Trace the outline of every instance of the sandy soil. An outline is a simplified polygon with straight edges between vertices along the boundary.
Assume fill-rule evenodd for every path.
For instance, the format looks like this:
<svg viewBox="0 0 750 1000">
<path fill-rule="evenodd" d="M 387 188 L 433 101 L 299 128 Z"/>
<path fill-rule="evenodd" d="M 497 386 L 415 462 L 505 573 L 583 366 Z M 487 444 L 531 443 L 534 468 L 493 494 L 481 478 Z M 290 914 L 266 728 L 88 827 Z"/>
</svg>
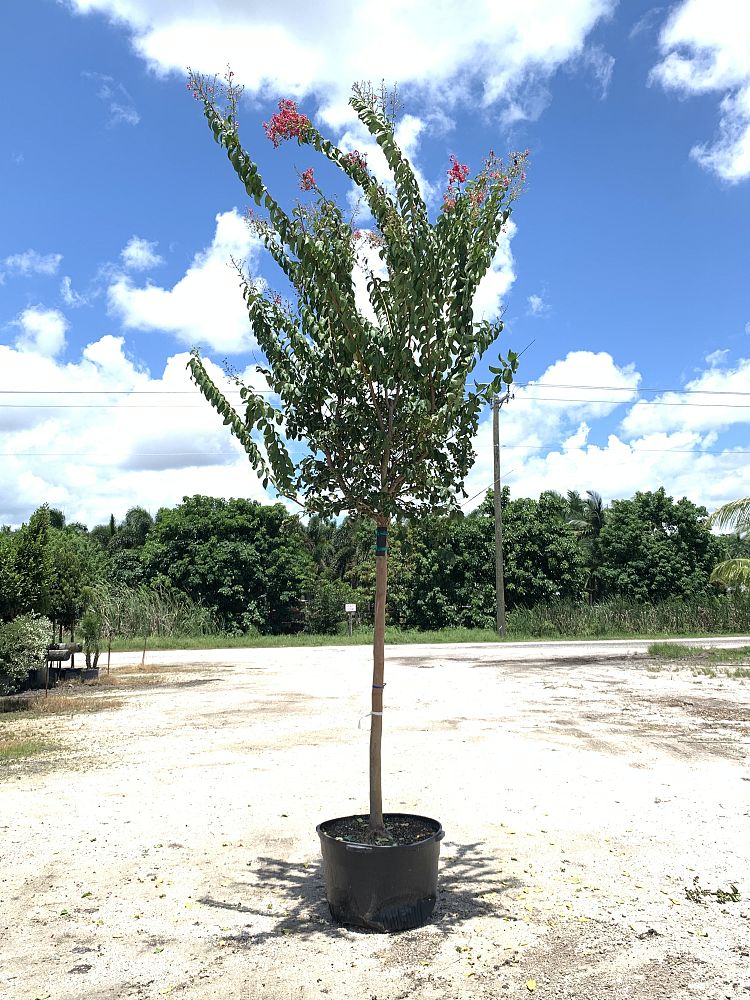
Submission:
<svg viewBox="0 0 750 1000">
<path fill-rule="evenodd" d="M 388 936 L 333 926 L 324 901 L 315 823 L 366 808 L 367 729 L 369 652 L 366 648 L 254 650 L 148 654 L 166 670 L 158 685 L 105 692 L 122 705 L 117 710 L 36 720 L 13 717 L 14 732 L 42 733 L 58 743 L 59 750 L 0 767 L 0 996 L 13 1000 L 112 1000 L 172 996 L 188 999 L 329 997 L 333 1000 L 437 1000 L 539 996 L 556 1000 L 750 997 L 750 682 L 653 666 L 637 643 L 608 644 L 392 647 L 387 655 L 384 769 L 386 808 L 435 816 L 445 827 L 436 918 L 425 928 Z M 690 902 L 685 893 L 696 877 L 704 888 L 738 886 L 741 902 Z M 120 655 L 119 667 L 139 657 Z"/>
</svg>

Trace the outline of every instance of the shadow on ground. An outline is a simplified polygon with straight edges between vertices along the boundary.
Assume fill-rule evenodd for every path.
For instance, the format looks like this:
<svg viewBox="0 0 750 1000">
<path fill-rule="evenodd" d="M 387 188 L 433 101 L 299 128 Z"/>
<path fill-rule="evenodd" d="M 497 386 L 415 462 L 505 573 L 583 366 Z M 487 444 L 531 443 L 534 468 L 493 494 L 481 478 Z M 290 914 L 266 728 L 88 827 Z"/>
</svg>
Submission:
<svg viewBox="0 0 750 1000">
<path fill-rule="evenodd" d="M 326 900 L 322 860 L 304 864 L 259 856 L 253 863 L 251 880 L 233 883 L 229 895 L 240 896 L 249 902 L 233 903 L 206 894 L 197 901 L 206 907 L 240 913 L 262 920 L 264 926 L 256 928 L 250 922 L 241 933 L 225 936 L 221 939 L 234 947 L 253 944 L 283 935 L 306 936 L 319 935 L 338 936 L 344 929 L 332 921 Z M 524 886 L 520 879 L 503 875 L 498 860 L 489 853 L 482 843 L 456 846 L 452 854 L 442 860 L 439 873 L 437 904 L 431 924 L 442 933 L 448 934 L 458 924 L 478 916 L 514 919 L 505 905 L 505 895 Z M 358 928 L 347 928 L 346 933 L 372 934 L 376 932 Z M 274 902 L 270 905 L 265 901 L 270 897 Z M 269 919 L 274 923 L 267 927 Z"/>
</svg>

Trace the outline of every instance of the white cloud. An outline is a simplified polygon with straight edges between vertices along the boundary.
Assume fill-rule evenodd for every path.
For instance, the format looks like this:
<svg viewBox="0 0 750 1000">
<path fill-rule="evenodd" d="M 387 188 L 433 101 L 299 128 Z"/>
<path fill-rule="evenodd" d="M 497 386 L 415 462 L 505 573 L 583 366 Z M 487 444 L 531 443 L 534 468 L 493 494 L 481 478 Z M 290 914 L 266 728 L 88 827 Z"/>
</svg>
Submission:
<svg viewBox="0 0 750 1000">
<path fill-rule="evenodd" d="M 475 320 L 479 321 L 483 319 L 496 320 L 501 314 L 503 307 L 503 301 L 516 278 L 513 257 L 510 243 L 518 227 L 510 219 L 506 224 L 500 242 L 489 269 L 479 283 L 474 297 L 473 306 Z"/>
<path fill-rule="evenodd" d="M 507 473 L 510 468 L 520 478 L 514 491 L 517 496 L 519 487 L 523 495 L 533 495 L 534 483 L 522 472 L 539 460 L 536 456 L 560 447 L 567 440 L 566 453 L 579 450 L 595 423 L 636 398 L 640 375 L 631 365 L 617 365 L 612 356 L 604 352 L 574 351 L 548 367 L 541 377 L 525 385 L 521 384 L 512 387 L 513 398 L 501 409 L 501 439 L 503 447 L 510 450 L 502 459 Z M 493 480 L 490 413 L 482 422 L 475 444 L 477 462 L 467 481 L 467 492 L 472 496 Z M 575 388 L 581 386 L 607 386 L 607 390 Z M 542 489 L 563 488 L 547 483 Z"/>
<path fill-rule="evenodd" d="M 28 403 L 28 408 L 16 406 L 0 412 L 0 523 L 20 523 L 39 504 L 49 501 L 62 508 L 70 520 L 81 520 L 90 526 L 107 521 L 111 512 L 120 519 L 129 507 L 140 503 L 155 513 L 160 506 L 177 504 L 184 495 L 241 496 L 269 502 L 240 447 L 190 381 L 186 369 L 187 353 L 169 356 L 161 373 L 153 376 L 126 355 L 123 338 L 107 335 L 88 345 L 78 360 L 66 363 L 0 345 L 0 369 L 11 384 L 30 393 L 14 397 L 15 404 Z M 211 375 L 224 389 L 231 388 L 218 367 L 208 358 L 203 359 Z M 260 388 L 268 388 L 259 376 L 245 372 L 245 379 Z M 75 395 L 55 396 L 60 389 L 75 391 Z"/>
<path fill-rule="evenodd" d="M 68 276 L 64 276 L 61 282 L 60 291 L 61 296 L 64 302 L 67 306 L 75 308 L 80 306 L 87 305 L 89 301 L 87 297 L 75 291 L 72 286 L 72 279 Z"/>
<path fill-rule="evenodd" d="M 15 325 L 21 328 L 21 332 L 16 341 L 18 349 L 23 352 L 48 357 L 54 357 L 65 347 L 65 336 L 68 326 L 65 316 L 58 310 L 36 306 L 25 309 L 15 321 Z"/>
<path fill-rule="evenodd" d="M 148 270 L 164 263 L 163 259 L 156 251 L 157 243 L 133 235 L 121 252 L 121 258 L 125 267 L 130 270 Z"/>
<path fill-rule="evenodd" d="M 125 327 L 140 330 L 157 330 L 173 334 L 182 342 L 190 345 L 207 344 L 220 351 L 235 353 L 249 349 L 254 343 L 244 302 L 238 284 L 238 276 L 231 263 L 231 258 L 254 265 L 261 245 L 235 209 L 216 216 L 216 231 L 210 246 L 196 255 L 184 276 L 170 289 L 151 284 L 138 288 L 129 276 L 119 276 L 108 288 L 109 306 L 119 315 Z"/>
<path fill-rule="evenodd" d="M 663 485 L 675 498 L 685 496 L 712 509 L 738 496 L 750 495 L 750 464 L 747 460 L 748 444 L 737 443 L 736 432 L 730 445 L 721 446 L 720 433 L 727 425 L 727 412 L 734 430 L 746 428 L 750 417 L 748 397 L 707 396 L 701 405 L 699 394 L 688 399 L 697 406 L 663 407 L 636 399 L 641 376 L 630 366 L 618 366 L 609 355 L 574 352 L 552 365 L 532 386 L 515 388 L 515 398 L 500 410 L 501 473 L 513 496 L 538 496 L 542 490 L 597 490 L 606 500 L 632 496 L 636 490 L 653 490 Z M 487 413 L 474 443 L 478 458 L 466 485 L 470 497 L 493 482 L 491 420 Z M 744 362 L 732 373 L 711 367 L 690 384 L 712 392 L 749 389 L 750 362 Z M 630 407 L 621 426 L 625 433 L 607 433 L 602 444 L 589 443 L 598 421 L 616 414 L 618 404 Z M 727 399 L 736 403 L 740 398 L 744 409 L 718 410 L 706 405 Z M 625 391 L 562 388 L 582 385 L 624 387 Z M 481 502 L 481 495 L 466 506 L 467 511 Z"/>
<path fill-rule="evenodd" d="M 529 78 L 520 80 L 517 85 L 508 88 L 500 115 L 500 122 L 507 129 L 520 122 L 534 122 L 538 120 L 551 102 L 551 93 L 546 83 L 546 76 L 536 77 L 532 74 Z M 498 96 L 493 95 L 493 101 Z"/>
<path fill-rule="evenodd" d="M 540 442 L 558 441 L 561 433 L 568 428 L 578 428 L 582 421 L 590 421 L 608 416 L 620 406 L 635 400 L 641 376 L 632 365 L 618 365 L 608 352 L 571 351 L 564 358 L 550 365 L 539 379 L 514 388 L 514 400 L 509 404 L 506 422 L 512 443 L 527 442 L 531 435 Z"/>
<path fill-rule="evenodd" d="M 712 367 L 685 385 L 686 394 L 671 392 L 661 394 L 654 399 L 638 401 L 623 420 L 622 429 L 626 436 L 635 438 L 645 434 L 659 432 L 672 433 L 679 430 L 701 433 L 721 430 L 750 423 L 750 398 L 745 394 L 750 393 L 750 359 L 740 359 L 735 367 L 727 368 Z"/>
<path fill-rule="evenodd" d="M 345 128 L 338 140 L 338 146 L 345 152 L 357 151 L 365 156 L 369 170 L 392 194 L 395 190 L 392 175 L 383 152 L 350 108 L 346 108 L 346 113 L 332 112 L 329 107 L 328 111 L 339 123 L 345 123 Z M 395 138 L 405 158 L 409 161 L 423 198 L 427 204 L 435 203 L 438 193 L 437 187 L 428 180 L 416 160 L 420 137 L 425 127 L 425 121 L 409 113 L 400 119 L 396 127 Z M 353 210 L 358 207 L 354 220 L 363 222 L 370 217 L 368 208 L 362 197 L 362 190 L 352 183 L 348 196 L 349 203 Z"/>
<path fill-rule="evenodd" d="M 377 324 L 377 317 L 370 301 L 367 286 L 368 275 L 372 273 L 379 278 L 387 280 L 387 268 L 380 256 L 378 249 L 370 244 L 367 237 L 368 231 L 363 229 L 362 235 L 357 244 L 357 262 L 353 270 L 353 281 L 356 306 L 360 313 L 373 324 Z"/>
<path fill-rule="evenodd" d="M 625 442 L 611 434 L 604 446 L 590 445 L 573 448 L 558 448 L 542 453 L 528 453 L 510 448 L 503 456 L 503 462 L 511 471 L 507 479 L 513 496 L 538 496 L 543 489 L 554 489 L 560 491 L 594 489 L 607 500 L 631 496 L 638 490 L 654 490 L 663 485 L 669 494 L 678 498 L 685 496 L 712 509 L 729 500 L 750 493 L 750 467 L 740 449 L 728 448 L 717 454 L 711 451 L 701 454 L 708 446 L 699 435 L 682 434 L 645 436 L 633 442 Z"/>
<path fill-rule="evenodd" d="M 516 231 L 516 225 L 509 220 L 497 251 L 493 258 L 490 268 L 481 281 L 475 294 L 473 305 L 475 321 L 498 319 L 502 312 L 504 300 L 516 277 L 514 269 L 510 242 Z M 356 304 L 360 312 L 372 322 L 378 323 L 367 292 L 367 274 L 371 271 L 380 278 L 387 278 L 387 270 L 376 248 L 370 246 L 367 240 L 367 230 L 362 230 L 363 235 L 358 244 L 358 264 L 353 271 L 353 278 Z"/>
<path fill-rule="evenodd" d="M 581 60 L 584 66 L 589 69 L 598 85 L 600 92 L 600 99 L 604 100 L 608 94 L 615 63 L 615 59 L 600 46 L 594 45 L 585 47 Z"/>
<path fill-rule="evenodd" d="M 724 95 L 720 103 L 719 135 L 712 144 L 695 145 L 690 153 L 701 165 L 729 182 L 737 182 L 750 177 L 750 5 L 732 0 L 683 0 L 670 16 L 661 32 L 659 44 L 664 58 L 652 71 L 651 76 L 665 87 L 686 95 L 717 93 Z"/>
<path fill-rule="evenodd" d="M 421 170 L 416 159 L 420 138 L 425 128 L 425 121 L 411 114 L 406 114 L 398 121 L 395 132 L 395 138 L 405 158 L 410 161 L 416 179 L 423 197 L 428 204 L 434 201 L 439 192 L 427 179 Z"/>
<path fill-rule="evenodd" d="M 587 422 L 582 421 L 575 432 L 562 442 L 562 446 L 565 451 L 571 451 L 582 448 L 587 442 L 591 429 Z"/>
<path fill-rule="evenodd" d="M 649 10 L 634 24 L 629 33 L 628 38 L 632 40 L 642 33 L 652 31 L 655 27 L 662 15 L 663 7 L 654 7 Z"/>
<path fill-rule="evenodd" d="M 718 349 L 705 356 L 706 363 L 713 367 L 717 367 L 725 362 L 729 354 L 729 349 Z"/>
<path fill-rule="evenodd" d="M 31 249 L 8 256 L 0 262 L 0 272 L 28 276 L 36 274 L 43 275 L 54 275 L 57 271 L 62 260 L 62 255 L 57 253 L 41 254 L 35 250 Z"/>
<path fill-rule="evenodd" d="M 98 73 L 84 72 L 83 76 L 95 81 L 97 85 L 97 95 L 108 108 L 109 116 L 107 123 L 108 129 L 124 123 L 133 126 L 140 124 L 140 118 L 131 96 L 123 85 L 115 80 L 110 76 Z"/>
<path fill-rule="evenodd" d="M 62 508 L 70 519 L 92 524 L 106 522 L 112 512 L 119 519 L 133 504 L 143 504 L 153 511 L 194 493 L 268 500 L 239 446 L 187 378 L 185 352 L 168 357 L 162 372 L 152 375 L 126 354 L 123 338 L 107 335 L 88 345 L 77 360 L 69 362 L 0 345 L 0 368 L 8 384 L 29 392 L 14 401 L 31 405 L 0 410 L 0 522 L 18 523 L 45 500 Z M 671 496 L 687 496 L 711 509 L 730 499 L 750 494 L 750 465 L 742 443 L 720 448 L 717 428 L 692 425 L 692 408 L 662 409 L 681 415 L 675 426 L 664 429 L 644 421 L 643 430 L 629 439 L 612 432 L 601 438 L 601 420 L 611 420 L 623 405 L 637 410 L 636 394 L 641 374 L 606 354 L 577 351 L 554 363 L 533 384 L 515 386 L 515 397 L 501 410 L 502 475 L 514 496 L 537 496 L 542 490 L 595 489 L 607 500 L 664 485 Z M 478 461 L 466 485 L 470 496 L 492 482 L 491 421 L 487 413 L 476 440 Z M 694 383 L 720 390 L 728 383 L 715 380 L 723 372 L 708 370 Z M 218 366 L 205 358 L 211 377 L 228 387 Z M 245 372 L 245 379 L 266 390 L 262 380 Z M 55 396 L 60 388 L 77 392 L 72 396 Z M 593 390 L 573 387 L 586 385 L 613 387 Z M 598 429 L 602 443 L 589 443 Z"/>
<path fill-rule="evenodd" d="M 528 312 L 533 316 L 539 316 L 546 315 L 549 311 L 549 305 L 544 300 L 542 296 L 536 294 L 532 294 L 527 298 L 528 306 Z"/>
<path fill-rule="evenodd" d="M 250 91 L 299 96 L 314 93 L 336 105 L 355 79 L 387 80 L 441 91 L 447 99 L 469 97 L 468 81 L 481 84 L 486 104 L 515 97 L 583 51 L 586 36 L 599 21 L 613 12 L 616 0 L 471 0 L 447 0 L 437 5 L 429 0 L 382 0 L 374 17 L 372 5 L 358 0 L 325 0 L 305 7 L 298 4 L 256 5 L 240 0 L 218 0 L 210 5 L 187 5 L 168 0 L 68 0 L 69 7 L 81 13 L 99 11 L 128 26 L 137 52 L 157 71 L 183 73 L 186 65 L 211 75 L 229 62 Z"/>
</svg>

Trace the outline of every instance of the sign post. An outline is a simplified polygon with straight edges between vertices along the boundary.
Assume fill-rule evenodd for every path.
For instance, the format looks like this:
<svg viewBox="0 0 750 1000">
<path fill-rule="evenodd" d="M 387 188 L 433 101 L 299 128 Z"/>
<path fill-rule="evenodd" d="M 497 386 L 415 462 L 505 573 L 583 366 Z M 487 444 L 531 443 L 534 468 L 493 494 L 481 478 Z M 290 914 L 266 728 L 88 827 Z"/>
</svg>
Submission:
<svg viewBox="0 0 750 1000">
<path fill-rule="evenodd" d="M 349 636 L 351 637 L 353 633 L 353 619 L 357 609 L 357 605 L 353 603 L 346 603 L 345 606 L 345 610 L 348 616 Z"/>
</svg>

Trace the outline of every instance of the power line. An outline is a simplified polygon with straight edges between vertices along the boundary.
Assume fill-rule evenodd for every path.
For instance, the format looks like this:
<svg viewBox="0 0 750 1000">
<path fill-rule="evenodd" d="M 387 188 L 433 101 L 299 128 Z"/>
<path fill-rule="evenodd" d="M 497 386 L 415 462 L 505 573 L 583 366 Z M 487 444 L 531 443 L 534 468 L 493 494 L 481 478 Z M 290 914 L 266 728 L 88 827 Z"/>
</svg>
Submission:
<svg viewBox="0 0 750 1000">
<path fill-rule="evenodd" d="M 493 483 L 490 483 L 481 489 L 475 494 L 459 505 L 459 509 L 463 509 L 465 507 L 475 499 L 489 490 L 493 488 Z M 505 472 L 505 475 L 508 476 L 514 473 L 515 469 L 511 469 Z"/>
<path fill-rule="evenodd" d="M 475 494 L 459 505 L 461 510 L 475 499 L 484 493 L 491 488 L 493 484 L 491 483 L 481 489 Z M 506 473 L 507 476 L 509 473 Z"/>
<path fill-rule="evenodd" d="M 740 455 L 750 455 L 750 450 L 732 450 L 728 448 L 722 451 L 712 451 L 696 449 L 657 449 L 641 448 L 625 442 L 619 442 L 625 447 L 631 450 L 631 454 L 646 453 L 654 453 L 658 454 L 675 453 L 690 454 L 700 456 L 704 455 L 716 457 Z M 515 450 L 546 450 L 550 451 L 560 447 L 564 447 L 564 441 L 554 445 L 502 445 L 502 449 Z M 600 447 L 596 445 L 587 445 L 591 447 Z"/>
<path fill-rule="evenodd" d="M 103 390 L 69 390 L 47 389 L 0 389 L 0 395 L 42 395 L 46 396 L 69 395 L 105 395 L 109 396 L 124 395 L 177 395 L 194 397 L 201 394 L 199 390 L 121 390 L 117 389 Z M 254 393 L 275 395 L 274 390 L 266 389 L 252 389 Z M 224 391 L 228 395 L 240 395 L 240 389 L 228 389 Z"/>
<path fill-rule="evenodd" d="M 532 382 L 518 382 L 514 384 L 519 387 L 544 389 L 545 388 L 589 390 L 598 391 L 615 391 L 645 393 L 665 393 L 715 395 L 750 395 L 750 391 L 736 390 L 710 390 L 678 388 L 651 388 L 635 386 L 603 386 L 581 385 Z"/>
<path fill-rule="evenodd" d="M 146 409 L 171 410 L 191 408 L 198 409 L 206 409 L 205 404 L 171 404 L 167 405 L 151 404 L 122 405 L 118 403 L 86 403 L 76 404 L 66 403 L 61 404 L 55 403 L 0 403 L 0 408 L 18 408 L 37 409 L 48 408 L 57 410 L 91 408 L 100 409 L 113 408 L 123 411 L 135 409 Z"/>
<path fill-rule="evenodd" d="M 609 399 L 596 399 L 571 397 L 537 396 L 514 396 L 514 402 L 519 403 L 545 401 L 572 404 L 581 403 L 579 404 L 600 403 L 623 405 L 628 401 L 620 401 Z M 750 409 L 750 403 L 716 403 L 682 402 L 672 402 L 660 400 L 635 400 L 632 404 L 642 403 L 648 406 L 666 406 L 708 408 L 729 408 L 734 409 L 739 408 Z"/>
<path fill-rule="evenodd" d="M 626 442 L 620 442 L 633 456 L 641 453 L 662 454 L 674 453 L 712 457 L 729 457 L 750 455 L 750 450 L 734 450 L 714 451 L 694 449 L 654 449 L 634 447 Z M 239 450 L 235 453 L 219 452 L 139 452 L 129 453 L 125 456 L 126 460 L 157 457 L 185 457 L 230 458 L 241 457 L 244 453 Z M 95 459 L 97 455 L 91 452 L 36 452 L 0 451 L 0 457 L 22 457 L 45 458 L 72 457 Z M 551 452 L 564 446 L 563 442 L 547 445 L 501 445 L 501 450 L 535 450 Z M 480 494 L 476 494 L 459 506 L 465 506 Z M 512 469 L 504 474 L 510 476 L 516 470 Z M 107 464 L 117 465 L 122 459 Z M 493 485 L 490 484 L 479 493 Z"/>
<path fill-rule="evenodd" d="M 235 453 L 217 452 L 173 452 L 127 453 L 126 459 L 158 457 L 201 457 L 212 458 L 216 457 L 231 458 L 239 457 L 243 452 L 239 451 Z M 96 454 L 89 452 L 80 453 L 72 452 L 20 452 L 7 451 L 0 452 L 0 456 L 11 457 L 64 457 L 97 458 Z M 117 461 L 108 464 L 118 464 Z"/>
<path fill-rule="evenodd" d="M 114 408 L 122 411 L 136 409 L 154 409 L 163 411 L 189 408 L 194 409 L 206 409 L 206 403 L 186 404 L 188 403 L 166 404 L 148 403 L 124 405 L 120 403 L 4 403 L 0 402 L 0 408 L 51 409 L 59 410 L 68 409 L 82 409 L 86 408 L 101 409 Z M 525 396 L 514 396 L 515 403 L 546 402 L 554 402 L 570 404 L 608 404 L 623 405 L 626 401 L 619 402 L 611 399 L 585 399 L 570 397 Z M 659 400 L 638 400 L 633 403 L 641 402 L 648 406 L 689 407 L 699 408 L 750 409 L 750 403 L 724 403 L 674 402 Z M 739 393 L 735 395 L 750 395 Z"/>
<path fill-rule="evenodd" d="M 720 395 L 737 396 L 750 396 L 750 390 L 720 390 L 673 388 L 654 388 L 633 386 L 580 385 L 576 384 L 525 382 L 516 382 L 515 386 L 521 388 L 543 390 L 550 388 L 555 389 L 571 389 L 589 391 L 606 391 L 616 392 L 716 396 Z M 109 396 L 122 395 L 181 395 L 196 396 L 200 390 L 150 389 L 146 390 L 100 389 L 82 390 L 33 388 L 35 389 L 0 389 L 0 395 L 33 395 L 56 396 L 83 395 L 105 395 Z M 253 389 L 253 393 L 275 395 L 274 391 L 270 389 Z M 239 395 L 240 389 L 227 389 L 226 394 Z M 589 400 L 593 402 L 616 402 L 613 400 Z"/>
</svg>

